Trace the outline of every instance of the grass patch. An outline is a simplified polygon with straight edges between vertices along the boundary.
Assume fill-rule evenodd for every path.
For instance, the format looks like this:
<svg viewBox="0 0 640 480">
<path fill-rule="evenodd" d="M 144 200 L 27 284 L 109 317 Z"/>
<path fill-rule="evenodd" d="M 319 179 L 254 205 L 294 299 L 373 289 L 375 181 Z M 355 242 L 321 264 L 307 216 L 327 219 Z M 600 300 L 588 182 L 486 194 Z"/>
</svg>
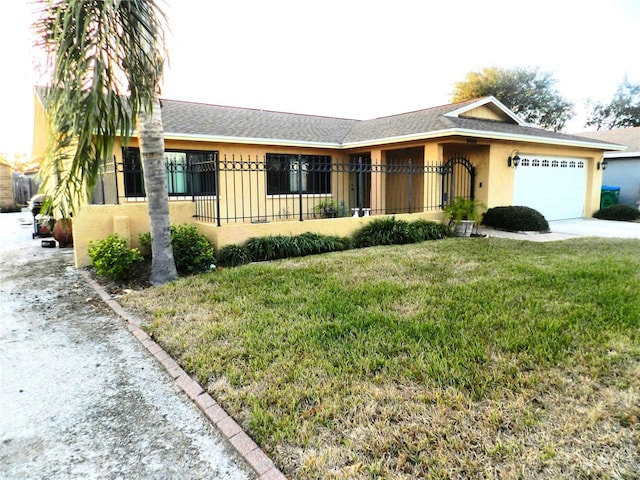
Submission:
<svg viewBox="0 0 640 480">
<path fill-rule="evenodd" d="M 218 399 L 291 478 L 536 478 L 633 478 L 639 465 L 640 315 L 640 244 L 636 241 L 584 239 L 543 244 L 491 238 L 441 241 L 425 244 L 379 247 L 239 267 L 185 279 L 123 297 L 122 302 L 148 319 L 147 330 Z"/>
</svg>

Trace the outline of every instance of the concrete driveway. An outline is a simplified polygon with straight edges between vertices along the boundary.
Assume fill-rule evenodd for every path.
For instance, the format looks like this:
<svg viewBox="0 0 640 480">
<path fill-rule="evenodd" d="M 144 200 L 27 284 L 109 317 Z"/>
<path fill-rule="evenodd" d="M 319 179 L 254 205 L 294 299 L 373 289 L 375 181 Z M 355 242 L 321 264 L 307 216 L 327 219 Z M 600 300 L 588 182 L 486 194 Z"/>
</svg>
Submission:
<svg viewBox="0 0 640 480">
<path fill-rule="evenodd" d="M 640 239 L 640 223 L 636 222 L 627 222 L 604 220 L 591 218 L 587 219 L 579 219 L 561 220 L 549 222 L 552 233 L 583 237 L 625 238 Z"/>
<path fill-rule="evenodd" d="M 72 249 L 42 248 L 40 239 L 32 239 L 32 214 L 25 212 L 21 214 L 1 214 L 0 275 L 0 479 L 204 479 L 244 480 L 258 477 L 229 443 L 178 387 L 137 339 L 129 333 L 123 321 L 108 308 L 72 265 Z"/>
<path fill-rule="evenodd" d="M 626 222 L 603 220 L 591 218 L 587 219 L 574 219 L 553 221 L 549 222 L 551 233 L 520 233 L 500 231 L 484 227 L 480 227 L 480 232 L 493 237 L 509 238 L 541 242 L 553 241 L 584 237 L 618 238 L 635 239 L 640 239 L 640 223 L 636 222 Z"/>
</svg>

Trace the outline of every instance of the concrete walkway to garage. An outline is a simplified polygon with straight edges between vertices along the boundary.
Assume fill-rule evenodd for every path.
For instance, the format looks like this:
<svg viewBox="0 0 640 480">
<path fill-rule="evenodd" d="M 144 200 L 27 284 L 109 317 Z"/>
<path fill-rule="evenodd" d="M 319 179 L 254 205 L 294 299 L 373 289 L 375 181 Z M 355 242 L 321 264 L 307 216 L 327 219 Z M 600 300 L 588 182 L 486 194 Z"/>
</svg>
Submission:
<svg viewBox="0 0 640 480">
<path fill-rule="evenodd" d="M 583 237 L 621 238 L 636 239 L 640 239 L 640 223 L 636 222 L 625 222 L 582 218 L 582 219 L 559 220 L 549 222 L 551 233 L 524 232 L 507 232 L 484 227 L 479 228 L 480 233 L 493 237 L 508 238 L 541 242 L 564 240 Z"/>
</svg>

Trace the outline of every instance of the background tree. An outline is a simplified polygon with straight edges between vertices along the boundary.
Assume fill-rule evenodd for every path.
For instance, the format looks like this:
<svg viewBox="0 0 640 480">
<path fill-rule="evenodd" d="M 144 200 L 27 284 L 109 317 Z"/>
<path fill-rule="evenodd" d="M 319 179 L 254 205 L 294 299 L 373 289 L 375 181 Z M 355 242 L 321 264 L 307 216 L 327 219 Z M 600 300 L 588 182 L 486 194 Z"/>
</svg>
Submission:
<svg viewBox="0 0 640 480">
<path fill-rule="evenodd" d="M 106 159 L 111 157 L 116 137 L 122 135 L 127 141 L 136 122 L 139 140 L 150 219 L 152 243 L 152 265 L 151 284 L 159 284 L 177 278 L 170 237 L 170 225 L 164 156 L 164 139 L 158 94 L 164 63 L 164 17 L 154 0 L 42 0 L 40 14 L 35 26 L 37 38 L 36 45 L 44 49 L 47 56 L 47 70 L 50 75 L 50 84 L 44 94 L 45 107 L 50 121 L 51 137 L 41 170 L 45 188 L 55 210 L 64 215 L 72 213 L 86 202 Z"/>
<path fill-rule="evenodd" d="M 495 67 L 486 67 L 479 71 L 467 73 L 464 80 L 455 83 L 451 101 L 458 102 L 491 95 L 495 97 L 526 122 L 546 129 L 561 130 L 569 119 L 574 115 L 573 104 L 562 97 L 555 87 L 556 81 L 551 72 L 540 72 L 538 68 L 517 68 L 506 69 Z"/>
<path fill-rule="evenodd" d="M 599 102 L 588 104 L 592 108 L 586 123 L 585 127 L 595 126 L 597 130 L 604 129 L 610 129 L 640 126 L 640 84 L 631 84 L 626 78 L 618 87 L 610 103 L 606 104 Z"/>
</svg>

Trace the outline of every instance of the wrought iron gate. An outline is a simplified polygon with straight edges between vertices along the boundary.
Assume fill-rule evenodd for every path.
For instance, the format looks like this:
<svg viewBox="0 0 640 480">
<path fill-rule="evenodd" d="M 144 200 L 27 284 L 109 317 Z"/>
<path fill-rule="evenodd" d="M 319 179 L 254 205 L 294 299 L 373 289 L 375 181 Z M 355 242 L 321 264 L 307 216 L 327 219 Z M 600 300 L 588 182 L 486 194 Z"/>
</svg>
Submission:
<svg viewBox="0 0 640 480">
<path fill-rule="evenodd" d="M 476 170 L 472 163 L 463 155 L 457 154 L 448 159 L 444 166 L 445 167 L 442 179 L 442 206 L 452 203 L 455 197 L 462 197 L 468 199 L 475 199 L 475 180 Z"/>
</svg>

